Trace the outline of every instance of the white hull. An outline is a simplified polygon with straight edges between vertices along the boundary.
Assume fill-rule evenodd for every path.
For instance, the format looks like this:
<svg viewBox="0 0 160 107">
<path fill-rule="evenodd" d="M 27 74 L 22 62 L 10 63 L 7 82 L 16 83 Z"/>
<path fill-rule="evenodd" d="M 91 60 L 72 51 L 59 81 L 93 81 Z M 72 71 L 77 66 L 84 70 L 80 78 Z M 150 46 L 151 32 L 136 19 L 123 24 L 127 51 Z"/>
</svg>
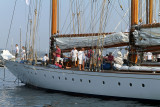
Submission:
<svg viewBox="0 0 160 107">
<path fill-rule="evenodd" d="M 39 87 L 47 89 L 56 90 L 62 91 L 79 93 L 88 94 L 98 95 L 109 96 L 123 97 L 130 98 L 147 99 L 156 100 L 160 100 L 160 75 L 156 74 L 143 74 L 123 73 L 116 73 L 118 72 L 113 73 L 109 73 L 89 72 L 75 71 L 67 70 L 57 69 L 42 67 L 38 67 L 29 65 L 21 64 L 14 62 L 7 61 L 6 64 L 7 68 L 19 79 L 26 84 L 28 84 Z"/>
</svg>

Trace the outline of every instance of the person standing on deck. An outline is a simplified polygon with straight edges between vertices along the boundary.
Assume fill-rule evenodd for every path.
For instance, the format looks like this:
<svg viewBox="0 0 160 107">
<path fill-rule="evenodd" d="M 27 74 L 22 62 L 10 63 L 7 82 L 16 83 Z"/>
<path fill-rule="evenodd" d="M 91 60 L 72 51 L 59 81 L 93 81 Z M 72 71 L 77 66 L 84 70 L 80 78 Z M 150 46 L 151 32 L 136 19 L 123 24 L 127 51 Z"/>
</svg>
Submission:
<svg viewBox="0 0 160 107">
<path fill-rule="evenodd" d="M 19 53 L 19 48 L 17 43 L 16 45 L 15 54 L 15 58 L 17 58 Z"/>
<path fill-rule="evenodd" d="M 113 63 L 114 59 L 114 55 L 113 57 L 112 52 L 109 52 L 108 61 L 111 65 L 111 68 Z"/>
<path fill-rule="evenodd" d="M 157 54 L 157 62 L 160 62 L 160 54 Z"/>
<path fill-rule="evenodd" d="M 89 61 L 90 65 L 89 63 L 90 67 L 89 65 L 90 69 L 91 69 L 93 62 L 93 56 L 94 52 L 91 47 L 89 51 L 88 50 L 88 55 L 87 55 L 89 59 Z"/>
<path fill-rule="evenodd" d="M 56 59 L 55 64 L 59 64 L 59 62 L 61 54 L 61 50 L 57 44 L 56 47 L 56 53 L 55 51 L 56 55 Z"/>
<path fill-rule="evenodd" d="M 46 66 L 47 65 L 49 61 L 48 54 L 45 54 L 45 55 L 42 60 L 42 64 Z"/>
<path fill-rule="evenodd" d="M 76 65 L 77 60 L 78 52 L 76 48 L 75 46 L 74 48 L 71 52 L 72 64 L 73 62 L 75 67 Z"/>
<path fill-rule="evenodd" d="M 83 61 L 82 66 L 82 70 L 84 70 L 85 63 L 87 59 L 85 54 L 85 50 L 86 49 L 82 48 L 83 53 L 82 58 Z"/>
<path fill-rule="evenodd" d="M 83 48 L 78 52 L 79 65 L 79 69 L 80 71 L 83 63 L 83 61 L 84 55 Z"/>
<path fill-rule="evenodd" d="M 153 56 L 151 52 L 147 52 L 146 56 L 147 62 L 152 62 L 153 58 Z"/>
<path fill-rule="evenodd" d="M 21 60 L 25 60 L 26 58 L 26 53 L 25 48 L 26 47 L 22 46 L 21 59 Z"/>
</svg>

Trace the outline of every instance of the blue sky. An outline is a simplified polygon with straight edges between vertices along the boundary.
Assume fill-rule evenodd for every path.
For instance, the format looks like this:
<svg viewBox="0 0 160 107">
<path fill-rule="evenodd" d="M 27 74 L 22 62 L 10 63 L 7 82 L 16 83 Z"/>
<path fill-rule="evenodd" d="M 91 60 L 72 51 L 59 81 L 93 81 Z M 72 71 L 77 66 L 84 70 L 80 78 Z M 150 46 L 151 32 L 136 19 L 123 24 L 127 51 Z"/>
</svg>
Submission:
<svg viewBox="0 0 160 107">
<path fill-rule="evenodd" d="M 25 0 L 17 0 L 17 3 L 14 17 L 11 32 L 9 37 L 9 41 L 7 47 L 7 49 L 11 49 L 12 41 L 13 39 L 13 48 L 17 42 L 19 45 L 20 37 L 20 27 L 22 31 L 22 45 L 25 45 L 27 27 L 28 15 L 28 10 L 29 6 L 26 5 Z M 48 50 L 49 46 L 49 33 L 50 35 L 49 24 L 50 0 L 41 0 L 42 2 L 40 14 L 40 18 L 36 41 L 38 41 L 36 44 L 37 49 L 39 50 L 39 46 L 42 51 Z M 0 48 L 5 48 L 9 30 L 9 27 L 11 22 L 11 18 L 13 11 L 15 0 L 1 0 L 0 3 L 0 15 L 1 13 L 0 22 Z M 69 2 L 73 0 L 60 0 L 60 32 L 61 34 L 66 33 L 73 33 L 73 21 L 71 12 L 72 10 L 75 14 L 77 10 L 75 9 L 76 2 L 71 6 L 71 2 Z M 124 10 L 122 11 L 117 0 L 112 0 L 112 4 L 109 8 L 112 12 L 107 15 L 111 17 L 109 17 L 106 28 L 103 32 L 109 32 L 113 31 L 122 18 L 125 12 L 127 11 L 128 7 L 128 0 L 121 0 L 120 4 L 122 4 Z M 78 11 L 81 15 L 81 28 L 80 33 L 90 33 L 91 31 L 90 23 L 91 21 L 91 0 L 77 0 L 78 4 L 80 5 L 80 9 Z M 123 31 L 127 28 L 127 24 L 125 24 L 129 22 L 129 11 L 126 16 L 126 17 L 115 31 Z M 95 19 L 94 25 L 94 32 L 98 32 L 99 30 L 99 26 L 100 20 L 97 19 L 100 17 L 100 11 Z M 102 0 L 96 0 L 99 2 L 96 2 L 93 9 L 95 9 L 95 14 L 98 10 L 100 6 L 101 7 Z M 34 9 L 33 9 L 35 2 L 32 1 L 32 19 L 34 16 Z M 77 21 L 75 17 L 74 22 L 75 20 L 75 30 L 77 33 L 78 26 L 76 26 Z M 105 10 L 106 12 L 106 7 Z"/>
</svg>

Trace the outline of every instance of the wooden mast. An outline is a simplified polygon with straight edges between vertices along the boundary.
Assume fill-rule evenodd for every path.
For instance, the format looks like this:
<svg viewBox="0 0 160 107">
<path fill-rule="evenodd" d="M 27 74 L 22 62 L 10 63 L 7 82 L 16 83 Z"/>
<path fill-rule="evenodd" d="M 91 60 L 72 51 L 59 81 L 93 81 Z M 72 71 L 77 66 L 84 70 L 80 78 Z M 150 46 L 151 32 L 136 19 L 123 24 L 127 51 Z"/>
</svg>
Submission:
<svg viewBox="0 0 160 107">
<path fill-rule="evenodd" d="M 130 46 L 131 44 L 130 50 L 130 54 L 129 58 L 130 62 L 135 63 L 137 63 L 137 57 L 136 50 L 134 46 L 135 46 L 135 42 L 133 33 L 132 32 L 134 31 L 135 27 L 135 25 L 138 25 L 138 0 L 131 0 L 131 25 L 130 40 Z"/>
<path fill-rule="evenodd" d="M 149 18 L 148 13 L 148 6 L 149 2 L 150 1 L 146 0 L 146 24 L 148 24 L 149 23 L 148 18 Z"/>
<path fill-rule="evenodd" d="M 53 35 L 57 34 L 57 0 L 52 0 L 52 23 L 51 27 L 52 25 L 51 34 Z"/>
<path fill-rule="evenodd" d="M 51 6 L 52 10 L 51 8 L 52 12 L 52 16 L 51 27 L 51 31 L 50 44 L 49 58 L 51 62 L 49 63 L 54 63 L 54 59 L 53 52 L 55 51 L 54 47 L 56 47 L 54 45 L 55 37 L 57 34 L 57 0 L 52 0 L 52 8 Z"/>
<path fill-rule="evenodd" d="M 139 24 L 138 23 L 138 0 L 132 0 L 131 3 L 131 26 Z"/>
<path fill-rule="evenodd" d="M 152 24 L 153 22 L 153 0 L 149 0 L 149 24 Z"/>
</svg>

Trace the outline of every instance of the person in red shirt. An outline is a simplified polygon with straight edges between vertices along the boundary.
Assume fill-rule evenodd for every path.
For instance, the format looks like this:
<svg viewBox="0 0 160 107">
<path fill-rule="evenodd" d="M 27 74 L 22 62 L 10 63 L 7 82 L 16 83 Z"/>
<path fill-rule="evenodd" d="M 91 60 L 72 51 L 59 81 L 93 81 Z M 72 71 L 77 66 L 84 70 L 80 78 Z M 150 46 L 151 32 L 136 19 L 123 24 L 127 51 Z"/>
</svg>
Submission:
<svg viewBox="0 0 160 107">
<path fill-rule="evenodd" d="M 108 60 L 107 60 L 111 65 L 112 68 L 112 64 L 114 60 L 114 56 L 112 56 L 112 52 L 110 52 L 108 56 Z"/>
<path fill-rule="evenodd" d="M 89 65 L 90 69 L 91 69 L 93 62 L 93 58 L 94 52 L 91 47 L 89 51 L 88 50 L 88 55 L 87 55 L 89 59 L 90 67 Z"/>
<path fill-rule="evenodd" d="M 56 47 L 56 53 L 55 51 L 56 55 L 56 59 L 55 64 L 59 64 L 59 62 L 61 54 L 61 50 L 57 44 Z"/>
</svg>

